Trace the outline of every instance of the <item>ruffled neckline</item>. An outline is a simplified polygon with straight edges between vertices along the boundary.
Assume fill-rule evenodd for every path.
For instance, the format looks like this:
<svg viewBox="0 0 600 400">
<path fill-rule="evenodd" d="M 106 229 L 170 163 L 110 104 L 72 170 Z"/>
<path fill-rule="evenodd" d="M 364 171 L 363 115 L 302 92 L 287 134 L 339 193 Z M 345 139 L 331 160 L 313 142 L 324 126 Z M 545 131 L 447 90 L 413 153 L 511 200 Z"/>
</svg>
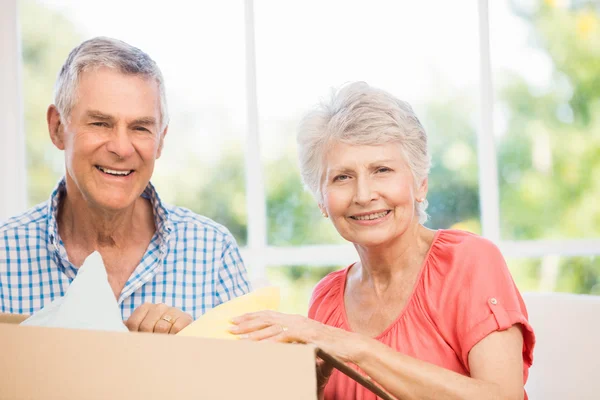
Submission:
<svg viewBox="0 0 600 400">
<path fill-rule="evenodd" d="M 380 341 L 393 329 L 406 314 L 409 309 L 412 305 L 416 296 L 418 287 L 421 286 L 421 282 L 423 278 L 424 272 L 431 259 L 435 257 L 436 250 L 440 247 L 440 237 L 445 230 L 440 229 L 435 232 L 434 237 L 420 268 L 418 275 L 409 297 L 405 305 L 393 322 L 380 333 L 372 338 Z M 340 310 L 342 327 L 349 332 L 354 332 L 350 326 L 347 315 L 344 297 L 347 284 L 347 279 L 349 271 L 356 263 L 353 263 L 345 269 L 340 272 L 342 272 L 339 276 L 339 288 L 336 301 Z"/>
</svg>

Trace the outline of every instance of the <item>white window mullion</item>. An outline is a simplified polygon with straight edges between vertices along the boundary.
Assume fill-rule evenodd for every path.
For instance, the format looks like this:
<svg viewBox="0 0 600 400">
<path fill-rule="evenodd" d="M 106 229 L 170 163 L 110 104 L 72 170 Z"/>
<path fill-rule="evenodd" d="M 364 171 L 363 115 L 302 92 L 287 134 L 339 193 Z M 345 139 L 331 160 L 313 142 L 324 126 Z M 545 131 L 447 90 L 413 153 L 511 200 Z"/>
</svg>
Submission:
<svg viewBox="0 0 600 400">
<path fill-rule="evenodd" d="M 493 128 L 493 92 L 489 33 L 489 13 L 488 0 L 479 0 L 479 40 L 480 62 L 480 127 L 478 131 L 478 152 L 479 186 L 482 232 L 484 236 L 497 243 L 500 239 L 499 208 L 499 186 L 496 150 Z"/>
<path fill-rule="evenodd" d="M 352 244 L 342 244 L 340 245 L 313 245 L 293 247 L 280 247 L 270 246 L 266 247 L 263 256 L 267 265 L 284 267 L 294 265 L 305 265 L 317 267 L 322 266 L 346 266 L 358 260 L 358 256 Z M 600 257 L 600 239 L 569 239 L 567 240 L 538 240 L 516 241 L 501 241 L 497 243 L 504 257 L 508 259 L 517 258 L 541 258 L 549 255 L 561 257 Z"/>
<path fill-rule="evenodd" d="M 246 201 L 248 221 L 247 230 L 247 248 L 243 249 L 244 258 L 249 270 L 251 279 L 258 284 L 265 281 L 265 275 L 266 261 L 263 254 L 267 244 L 267 229 L 266 200 L 260 151 L 260 139 L 258 123 L 257 85 L 256 70 L 256 57 L 253 0 L 246 0 L 244 3 L 245 11 L 246 88 L 247 118 L 247 132 L 245 166 L 246 170 Z"/>
<path fill-rule="evenodd" d="M 0 106 L 0 222 L 27 209 L 25 142 L 23 124 L 24 119 L 21 80 L 21 44 L 18 20 L 18 13 L 17 0 L 8 0 L 0 2 L 0 55 Z"/>
<path fill-rule="evenodd" d="M 511 241 L 500 241 L 499 246 L 502 252 L 505 257 L 524 258 L 535 258 L 550 255 L 565 257 L 580 257 L 600 256 L 600 239 L 567 239 L 563 240 L 533 240 Z"/>
</svg>

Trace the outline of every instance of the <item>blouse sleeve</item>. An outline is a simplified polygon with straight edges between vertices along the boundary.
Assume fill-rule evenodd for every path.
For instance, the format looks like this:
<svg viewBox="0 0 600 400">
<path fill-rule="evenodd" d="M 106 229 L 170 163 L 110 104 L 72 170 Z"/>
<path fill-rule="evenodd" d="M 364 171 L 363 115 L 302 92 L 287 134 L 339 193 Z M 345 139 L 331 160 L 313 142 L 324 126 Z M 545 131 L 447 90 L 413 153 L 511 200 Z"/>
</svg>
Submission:
<svg viewBox="0 0 600 400">
<path fill-rule="evenodd" d="M 470 371 L 468 357 L 470 350 L 480 341 L 492 332 L 505 330 L 516 324 L 521 324 L 524 341 L 523 348 L 524 374 L 531 365 L 535 336 L 529 323 L 525 305 L 508 269 L 503 257 L 498 248 L 491 242 L 480 237 L 474 236 L 463 244 L 450 259 L 452 265 L 448 270 L 439 309 L 441 313 L 439 322 L 440 328 L 468 371 Z"/>
</svg>

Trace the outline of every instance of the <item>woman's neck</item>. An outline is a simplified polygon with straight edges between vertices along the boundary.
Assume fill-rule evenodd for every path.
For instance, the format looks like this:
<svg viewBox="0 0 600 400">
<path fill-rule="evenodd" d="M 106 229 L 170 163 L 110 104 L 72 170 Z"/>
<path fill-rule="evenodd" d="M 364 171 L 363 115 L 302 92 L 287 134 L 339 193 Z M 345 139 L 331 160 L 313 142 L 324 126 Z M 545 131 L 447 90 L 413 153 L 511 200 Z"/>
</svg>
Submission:
<svg viewBox="0 0 600 400">
<path fill-rule="evenodd" d="M 419 224 L 416 224 L 393 241 L 377 246 L 370 247 L 355 245 L 360 258 L 360 276 L 356 276 L 364 283 L 370 283 L 376 287 L 381 287 L 383 290 L 398 278 L 402 279 L 408 274 L 412 274 L 420 269 L 432 243 L 435 235 L 435 231 L 430 230 Z"/>
</svg>

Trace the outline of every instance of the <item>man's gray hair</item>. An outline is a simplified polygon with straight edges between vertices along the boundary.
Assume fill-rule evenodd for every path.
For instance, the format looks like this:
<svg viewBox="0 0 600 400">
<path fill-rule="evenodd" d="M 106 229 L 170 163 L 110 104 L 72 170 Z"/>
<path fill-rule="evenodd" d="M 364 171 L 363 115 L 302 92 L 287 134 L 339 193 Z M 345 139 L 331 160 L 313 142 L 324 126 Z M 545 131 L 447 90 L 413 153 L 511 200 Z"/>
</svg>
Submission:
<svg viewBox="0 0 600 400">
<path fill-rule="evenodd" d="M 105 37 L 97 37 L 92 39 L 85 41 L 71 51 L 60 71 L 55 85 L 54 96 L 54 103 L 60 113 L 62 122 L 67 123 L 70 118 L 70 114 L 75 103 L 80 74 L 85 71 L 103 67 L 111 68 L 128 75 L 140 75 L 150 79 L 154 79 L 158 85 L 160 100 L 160 129 L 164 129 L 169 121 L 165 87 L 163 76 L 155 61 L 147 54 L 139 49 L 119 40 Z"/>
<path fill-rule="evenodd" d="M 329 148 L 337 142 L 355 145 L 376 145 L 388 143 L 399 143 L 405 159 L 413 174 L 415 189 L 421 185 L 429 173 L 431 163 L 427 147 L 427 136 L 423 127 L 409 104 L 396 98 L 384 90 L 372 87 L 364 82 L 352 82 L 333 91 L 330 99 L 323 101 L 304 116 L 300 123 L 297 135 L 298 151 L 301 175 L 304 183 L 313 194 L 320 204 L 323 200 L 321 189 L 325 171 L 325 156 Z M 421 224 L 427 221 L 427 200 L 414 204 Z"/>
</svg>

